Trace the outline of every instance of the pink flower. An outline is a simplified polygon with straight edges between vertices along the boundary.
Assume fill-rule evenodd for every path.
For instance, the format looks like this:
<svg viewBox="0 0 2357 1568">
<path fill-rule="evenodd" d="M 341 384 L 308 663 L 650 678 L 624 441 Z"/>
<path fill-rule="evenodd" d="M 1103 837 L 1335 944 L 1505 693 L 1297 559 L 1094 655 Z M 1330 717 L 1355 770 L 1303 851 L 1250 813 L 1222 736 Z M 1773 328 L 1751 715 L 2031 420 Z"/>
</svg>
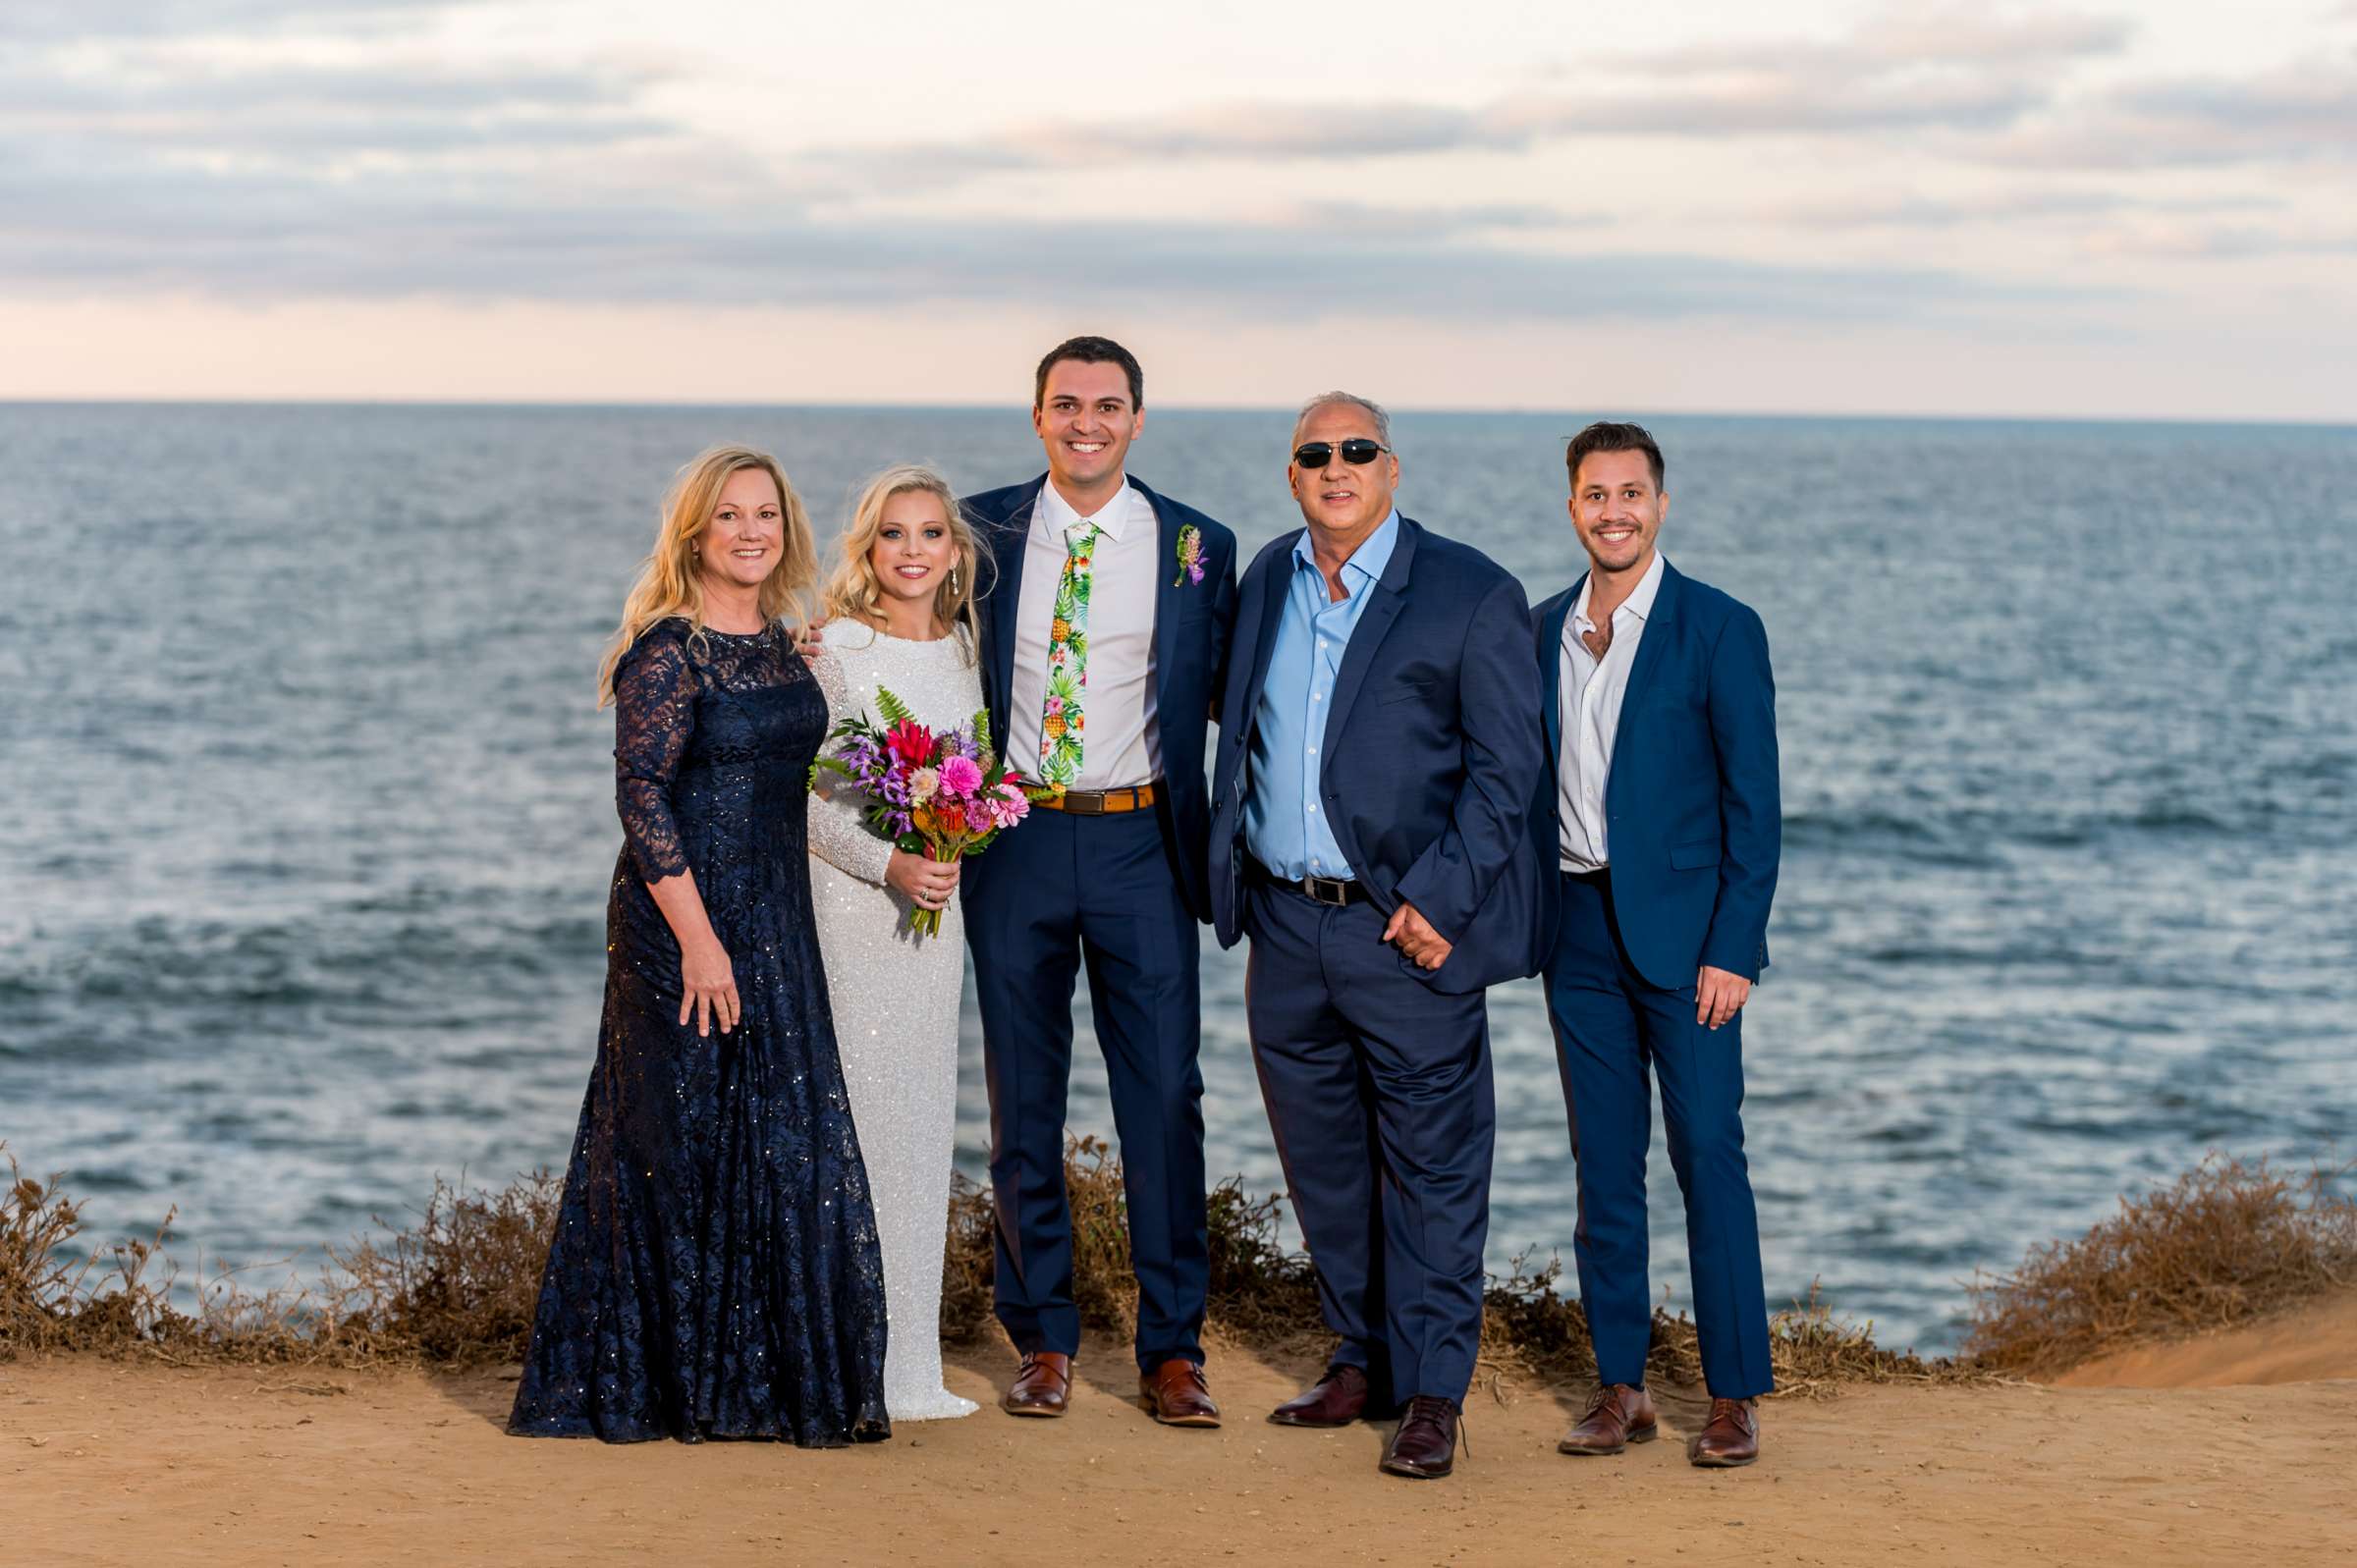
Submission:
<svg viewBox="0 0 2357 1568">
<path fill-rule="evenodd" d="M 943 762 L 939 771 L 939 788 L 944 795 L 960 800 L 969 798 L 981 784 L 982 774 L 976 761 L 961 755 L 952 755 Z"/>
<path fill-rule="evenodd" d="M 1059 696 L 1051 695 L 1047 698 L 1046 711 L 1050 715 L 1060 715 L 1064 708 L 1064 699 Z"/>
<path fill-rule="evenodd" d="M 943 782 L 942 773 L 932 768 L 917 768 L 908 777 L 907 785 L 910 802 L 920 804 L 931 800 Z"/>
</svg>

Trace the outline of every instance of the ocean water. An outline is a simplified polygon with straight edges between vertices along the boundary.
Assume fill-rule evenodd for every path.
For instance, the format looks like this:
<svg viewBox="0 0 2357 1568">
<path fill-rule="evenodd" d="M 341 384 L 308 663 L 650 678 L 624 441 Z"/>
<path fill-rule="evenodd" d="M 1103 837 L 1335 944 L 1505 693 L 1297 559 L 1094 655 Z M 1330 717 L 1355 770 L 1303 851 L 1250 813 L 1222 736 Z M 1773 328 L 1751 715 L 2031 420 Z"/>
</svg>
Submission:
<svg viewBox="0 0 2357 1568">
<path fill-rule="evenodd" d="M 968 489 L 1023 478 L 1041 466 L 1023 410 L 0 406 L 0 1137 L 30 1171 L 62 1171 L 99 1232 L 150 1231 L 176 1204 L 175 1256 L 267 1262 L 405 1217 L 436 1172 L 487 1183 L 565 1159 L 592 1053 L 602 975 L 602 892 L 620 837 L 592 670 L 674 467 L 712 441 L 742 438 L 778 451 L 829 538 L 859 476 L 893 459 L 934 460 Z M 1661 417 L 1671 467 L 1667 554 L 1764 614 L 1778 672 L 1787 829 L 1770 972 L 1746 1022 L 1747 1128 L 1772 1300 L 1822 1292 L 1891 1343 L 1951 1349 L 1962 1332 L 1966 1283 L 2216 1149 L 2300 1161 L 2357 1152 L 2357 430 Z M 1493 554 L 1541 598 L 1575 574 L 1559 453 L 1583 415 L 1399 415 L 1405 511 Z M 1542 996 L 1533 981 L 1493 996 L 1500 1120 L 1491 1259 L 1570 1246 L 1574 1189 Z M 1141 477 L 1232 522 L 1249 548 L 1290 525 L 1284 413 L 1153 411 L 1132 462 Z M 1212 1171 L 1281 1185 L 1242 1024 L 1241 952 L 1207 955 L 1204 1071 Z M 1652 1193 L 1656 1295 L 1688 1305 L 1680 1210 L 1657 1131 Z M 987 1128 L 972 1017 L 965 1037 L 959 1163 L 978 1173 Z M 1083 1021 L 1070 1125 L 1111 1134 L 1103 1077 Z"/>
</svg>

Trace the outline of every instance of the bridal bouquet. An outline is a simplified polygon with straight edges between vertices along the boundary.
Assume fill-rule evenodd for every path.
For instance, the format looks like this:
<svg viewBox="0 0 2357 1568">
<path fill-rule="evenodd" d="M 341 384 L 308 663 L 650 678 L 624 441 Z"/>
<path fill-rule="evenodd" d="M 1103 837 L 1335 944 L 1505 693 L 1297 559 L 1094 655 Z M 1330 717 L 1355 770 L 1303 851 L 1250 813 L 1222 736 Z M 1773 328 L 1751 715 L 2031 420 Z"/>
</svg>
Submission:
<svg viewBox="0 0 2357 1568">
<path fill-rule="evenodd" d="M 916 723 L 906 707 L 887 689 L 879 689 L 877 705 L 883 721 L 879 726 L 863 713 L 841 721 L 827 736 L 837 747 L 812 763 L 812 783 L 822 768 L 846 778 L 867 801 L 861 813 L 869 830 L 901 849 L 938 861 L 954 861 L 986 848 L 999 833 L 1022 821 L 1031 807 L 1022 780 L 992 752 L 987 712 L 975 714 L 970 730 L 934 731 Z M 917 908 L 910 911 L 910 929 L 937 935 L 941 911 Z"/>
</svg>

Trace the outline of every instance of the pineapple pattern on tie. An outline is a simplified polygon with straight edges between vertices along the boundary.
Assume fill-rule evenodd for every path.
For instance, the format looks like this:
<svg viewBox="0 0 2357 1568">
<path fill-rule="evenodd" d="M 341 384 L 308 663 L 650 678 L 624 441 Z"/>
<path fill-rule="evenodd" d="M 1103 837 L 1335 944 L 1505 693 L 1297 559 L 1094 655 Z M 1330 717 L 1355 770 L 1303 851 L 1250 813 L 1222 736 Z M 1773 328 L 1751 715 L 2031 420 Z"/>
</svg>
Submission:
<svg viewBox="0 0 2357 1568">
<path fill-rule="evenodd" d="M 1067 529 L 1068 553 L 1055 597 L 1048 651 L 1048 667 L 1040 751 L 1040 781 L 1061 790 L 1069 787 L 1079 778 L 1084 737 L 1087 637 L 1093 547 L 1099 531 L 1095 523 L 1084 519 Z"/>
</svg>

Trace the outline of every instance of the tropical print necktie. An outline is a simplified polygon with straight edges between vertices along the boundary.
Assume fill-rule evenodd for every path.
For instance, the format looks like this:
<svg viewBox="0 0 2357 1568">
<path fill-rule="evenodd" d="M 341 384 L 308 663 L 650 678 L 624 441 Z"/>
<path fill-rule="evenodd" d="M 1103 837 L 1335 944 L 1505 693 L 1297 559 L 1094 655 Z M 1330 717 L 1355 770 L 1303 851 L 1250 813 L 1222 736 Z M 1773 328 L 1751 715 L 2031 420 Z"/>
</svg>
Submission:
<svg viewBox="0 0 2357 1568">
<path fill-rule="evenodd" d="M 1080 775 L 1083 744 L 1088 617 L 1093 547 L 1100 531 L 1094 521 L 1080 520 L 1067 529 L 1068 553 L 1055 597 L 1048 652 L 1048 674 L 1041 734 L 1040 777 L 1045 784 L 1060 788 L 1069 787 Z"/>
</svg>

